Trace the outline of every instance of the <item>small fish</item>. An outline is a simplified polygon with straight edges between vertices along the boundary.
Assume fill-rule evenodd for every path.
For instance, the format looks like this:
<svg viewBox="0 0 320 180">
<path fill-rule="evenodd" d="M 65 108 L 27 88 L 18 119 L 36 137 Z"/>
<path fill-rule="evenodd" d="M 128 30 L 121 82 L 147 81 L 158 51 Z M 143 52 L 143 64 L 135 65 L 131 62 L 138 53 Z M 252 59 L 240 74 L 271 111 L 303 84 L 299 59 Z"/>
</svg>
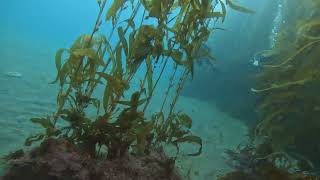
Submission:
<svg viewBox="0 0 320 180">
<path fill-rule="evenodd" d="M 9 77 L 21 78 L 22 76 L 22 74 L 18 72 L 6 72 L 5 75 Z"/>
<path fill-rule="evenodd" d="M 251 64 L 257 67 L 261 65 L 260 64 L 264 63 L 264 62 L 269 60 L 272 59 L 273 55 L 274 57 L 274 52 L 271 50 L 262 50 L 264 51 L 260 51 L 255 54 L 254 55 L 252 60 L 249 61 L 253 63 Z"/>
<path fill-rule="evenodd" d="M 211 49 L 206 43 L 202 44 L 198 51 L 193 54 L 195 55 L 193 55 L 196 60 L 195 61 L 196 64 L 201 67 L 208 67 L 212 70 L 216 70 L 216 66 L 212 63 L 214 59 L 215 58 L 211 56 L 210 51 L 211 53 Z"/>
</svg>

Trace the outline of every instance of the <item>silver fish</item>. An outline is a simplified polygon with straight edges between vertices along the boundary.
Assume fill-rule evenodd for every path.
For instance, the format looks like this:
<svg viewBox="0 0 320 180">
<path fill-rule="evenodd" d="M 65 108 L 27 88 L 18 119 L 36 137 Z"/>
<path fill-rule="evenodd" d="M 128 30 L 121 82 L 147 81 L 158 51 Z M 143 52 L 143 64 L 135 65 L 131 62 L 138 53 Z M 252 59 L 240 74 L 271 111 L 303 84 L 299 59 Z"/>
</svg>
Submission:
<svg viewBox="0 0 320 180">
<path fill-rule="evenodd" d="M 18 72 L 6 72 L 5 75 L 9 77 L 21 78 L 22 76 L 22 74 Z"/>
</svg>

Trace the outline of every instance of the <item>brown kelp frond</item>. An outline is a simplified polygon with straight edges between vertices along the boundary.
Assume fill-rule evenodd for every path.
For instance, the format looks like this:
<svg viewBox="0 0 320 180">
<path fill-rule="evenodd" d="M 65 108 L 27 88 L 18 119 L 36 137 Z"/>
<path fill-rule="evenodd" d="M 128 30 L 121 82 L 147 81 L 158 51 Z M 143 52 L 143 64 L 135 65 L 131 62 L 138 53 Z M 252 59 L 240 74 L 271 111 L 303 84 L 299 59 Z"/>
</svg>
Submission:
<svg viewBox="0 0 320 180">
<path fill-rule="evenodd" d="M 250 14 L 255 13 L 255 11 L 242 6 L 236 4 L 230 0 L 226 0 L 226 4 L 231 8 L 238 11 L 245 13 L 249 13 Z"/>
<path fill-rule="evenodd" d="M 263 65 L 263 67 L 268 68 L 277 68 L 287 64 L 289 62 L 295 59 L 297 59 L 298 55 L 299 55 L 304 52 L 302 51 L 308 50 L 308 48 L 313 47 L 311 46 L 315 45 L 320 42 L 320 40 L 317 40 L 313 41 L 305 45 L 298 50 L 297 49 L 296 53 L 291 56 L 283 61 L 279 64 L 275 65 L 266 65 L 268 64 Z"/>
<path fill-rule="evenodd" d="M 251 88 L 251 91 L 254 92 L 263 92 L 276 89 L 287 88 L 291 86 L 298 85 L 305 85 L 307 82 L 312 80 L 312 77 L 308 78 L 302 80 L 299 80 L 291 82 L 287 82 L 279 84 L 271 84 L 271 86 L 267 88 L 261 89 L 257 89 Z"/>
</svg>

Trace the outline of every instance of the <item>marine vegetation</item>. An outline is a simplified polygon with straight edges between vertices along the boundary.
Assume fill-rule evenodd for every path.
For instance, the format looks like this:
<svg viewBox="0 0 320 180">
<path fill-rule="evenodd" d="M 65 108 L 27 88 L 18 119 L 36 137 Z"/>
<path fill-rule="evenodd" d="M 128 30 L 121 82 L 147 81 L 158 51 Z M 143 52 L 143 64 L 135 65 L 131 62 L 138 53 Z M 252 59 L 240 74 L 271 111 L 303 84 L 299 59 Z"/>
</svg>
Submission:
<svg viewBox="0 0 320 180">
<path fill-rule="evenodd" d="M 173 160 L 178 156 L 180 143 L 192 143 L 199 147 L 196 152 L 191 152 L 187 155 L 194 156 L 200 155 L 202 150 L 202 139 L 191 132 L 192 120 L 187 114 L 175 111 L 175 106 L 186 79 L 194 74 L 195 52 L 197 52 L 197 60 L 200 56 L 213 59 L 208 51 L 199 52 L 200 47 L 206 42 L 211 32 L 217 30 L 210 24 L 219 20 L 224 21 L 227 7 L 246 13 L 253 13 L 253 11 L 238 5 L 230 0 L 145 0 L 133 1 L 118 0 L 112 1 L 98 0 L 99 11 L 92 33 L 80 35 L 70 47 L 59 49 L 56 54 L 55 61 L 57 72 L 56 78 L 52 83 L 59 84 L 59 90 L 57 96 L 57 110 L 52 116 L 32 118 L 32 122 L 41 126 L 45 130 L 26 139 L 25 145 L 29 146 L 36 142 L 41 142 L 40 150 L 44 155 L 47 147 L 48 151 L 53 143 L 70 153 L 74 151 L 73 146 L 84 155 L 93 158 L 119 159 L 128 155 L 146 156 L 155 151 L 160 151 L 166 145 L 173 145 L 177 150 Z M 174 67 L 161 108 L 150 117 L 146 118 L 145 113 L 164 74 L 170 64 Z M 102 26 L 106 26 L 109 30 L 104 33 Z M 169 101 L 168 111 L 163 110 Z M 143 12 L 142 18 L 138 17 L 138 12 Z M 89 115 L 92 111 L 96 112 L 94 116 Z M 138 82 L 140 86 L 134 86 L 134 82 Z M 216 10 L 219 5 L 221 10 Z M 101 93 L 98 89 L 104 89 Z M 143 76 L 139 77 L 142 71 Z M 170 92 L 173 96 L 169 96 Z"/>
<path fill-rule="evenodd" d="M 281 28 L 282 32 L 278 34 L 275 48 L 272 51 L 272 55 L 271 60 L 263 64 L 262 72 L 257 76 L 258 82 L 257 87 L 251 90 L 260 96 L 260 105 L 257 109 L 261 119 L 255 130 L 255 135 L 257 139 L 266 139 L 270 142 L 272 149 L 271 154 L 282 152 L 289 154 L 302 162 L 309 161 L 308 166 L 304 163 L 300 163 L 299 170 L 319 175 L 320 159 L 319 132 L 320 126 L 319 122 L 320 112 L 320 100 L 319 96 L 320 80 L 319 62 L 320 54 L 320 21 L 319 0 L 304 2 L 292 1 L 293 4 L 300 4 L 299 8 L 294 12 L 290 11 L 291 7 L 286 7 L 289 11 L 286 17 L 289 21 Z M 294 14 L 294 20 L 289 15 Z"/>
<path fill-rule="evenodd" d="M 319 97 L 320 79 L 319 63 L 320 53 L 320 21 L 319 0 L 308 1 L 304 2 L 294 0 L 289 3 L 283 0 L 286 11 L 284 18 L 285 22 L 280 25 L 281 32 L 277 34 L 274 48 L 270 50 L 266 50 L 259 52 L 255 55 L 267 59 L 267 61 L 259 61 L 259 66 L 261 66 L 261 71 L 257 76 L 257 86 L 250 90 L 259 96 L 259 105 L 257 109 L 260 120 L 250 134 L 250 141 L 244 146 L 240 146 L 234 150 L 226 150 L 227 159 L 226 163 L 234 170 L 218 178 L 221 180 L 292 180 L 315 180 L 320 178 L 320 158 L 319 133 L 320 101 Z"/>
<path fill-rule="evenodd" d="M 226 150 L 227 159 L 226 163 L 234 170 L 218 178 L 220 180 L 285 180 L 315 180 L 318 178 L 314 175 L 305 173 L 301 171 L 297 171 L 298 166 L 298 162 L 291 156 L 283 152 L 272 153 L 272 148 L 270 142 L 265 142 L 257 146 L 252 143 L 248 145 L 242 147 L 238 147 L 234 150 Z M 309 163 L 309 160 L 304 163 Z"/>
</svg>

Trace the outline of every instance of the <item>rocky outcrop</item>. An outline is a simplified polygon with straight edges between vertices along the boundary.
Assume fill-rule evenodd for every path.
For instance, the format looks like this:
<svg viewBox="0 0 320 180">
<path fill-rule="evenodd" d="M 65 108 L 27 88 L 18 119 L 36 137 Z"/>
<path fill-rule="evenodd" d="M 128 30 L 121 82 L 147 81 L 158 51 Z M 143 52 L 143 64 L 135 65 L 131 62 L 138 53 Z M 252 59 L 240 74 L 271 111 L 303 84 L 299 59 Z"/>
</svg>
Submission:
<svg viewBox="0 0 320 180">
<path fill-rule="evenodd" d="M 4 177 L 1 178 L 4 180 L 81 180 L 178 180 L 182 179 L 174 169 L 174 163 L 162 153 L 152 152 L 148 155 L 142 156 L 127 155 L 123 157 L 110 160 L 95 159 L 85 155 L 79 151 L 74 145 L 63 139 L 49 139 L 41 144 L 39 147 L 19 158 L 10 161 L 10 167 Z"/>
</svg>

